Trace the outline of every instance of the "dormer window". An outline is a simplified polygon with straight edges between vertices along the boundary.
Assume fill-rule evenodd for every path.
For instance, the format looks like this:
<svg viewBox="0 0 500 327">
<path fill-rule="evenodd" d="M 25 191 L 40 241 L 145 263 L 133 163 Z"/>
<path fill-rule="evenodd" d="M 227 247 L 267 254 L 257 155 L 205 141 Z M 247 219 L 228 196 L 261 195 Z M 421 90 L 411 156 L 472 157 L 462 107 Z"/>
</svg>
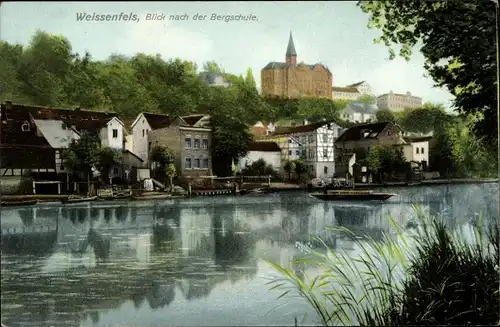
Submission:
<svg viewBox="0 0 500 327">
<path fill-rule="evenodd" d="M 60 115 L 60 118 L 63 119 L 67 119 L 67 116 L 64 115 Z"/>
<path fill-rule="evenodd" d="M 77 119 L 75 117 L 70 115 L 69 118 L 70 119 L 72 120 Z"/>
<path fill-rule="evenodd" d="M 88 117 L 86 117 L 82 116 L 81 119 L 82 120 L 88 120 Z"/>
<path fill-rule="evenodd" d="M 30 130 L 30 124 L 26 121 L 22 124 L 21 128 L 23 132 L 29 132 Z"/>
<path fill-rule="evenodd" d="M 98 120 L 98 118 L 94 116 L 91 116 L 91 120 Z"/>
</svg>

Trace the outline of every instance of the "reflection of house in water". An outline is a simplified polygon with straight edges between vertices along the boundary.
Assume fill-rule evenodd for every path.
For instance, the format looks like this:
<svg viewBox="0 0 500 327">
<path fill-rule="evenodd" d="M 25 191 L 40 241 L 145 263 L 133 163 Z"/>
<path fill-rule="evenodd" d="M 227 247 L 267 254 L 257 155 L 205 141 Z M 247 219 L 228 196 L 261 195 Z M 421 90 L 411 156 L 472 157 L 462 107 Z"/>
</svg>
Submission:
<svg viewBox="0 0 500 327">
<path fill-rule="evenodd" d="M 156 309 L 164 307 L 170 305 L 174 301 L 175 297 L 175 281 L 173 278 L 169 278 L 162 283 L 155 281 L 152 282 L 152 286 L 146 297 L 148 302 L 151 309 Z"/>
</svg>

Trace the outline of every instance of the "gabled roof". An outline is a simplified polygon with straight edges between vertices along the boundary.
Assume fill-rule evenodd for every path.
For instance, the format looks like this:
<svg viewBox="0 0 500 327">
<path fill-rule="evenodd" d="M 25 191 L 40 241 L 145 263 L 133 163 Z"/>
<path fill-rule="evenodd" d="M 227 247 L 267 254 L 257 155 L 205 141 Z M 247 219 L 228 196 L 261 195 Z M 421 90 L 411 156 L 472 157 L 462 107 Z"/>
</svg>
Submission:
<svg viewBox="0 0 500 327">
<path fill-rule="evenodd" d="M 270 62 L 261 70 L 274 69 L 294 68 L 296 67 L 294 67 L 290 67 L 287 63 L 283 62 Z M 330 72 L 329 68 L 326 66 L 320 63 L 310 65 L 312 64 L 298 63 L 297 67 L 305 67 L 311 70 L 312 70 L 318 65 L 322 67 L 328 72 Z"/>
<path fill-rule="evenodd" d="M 430 141 L 432 138 L 432 136 L 426 136 L 414 137 L 410 137 L 406 136 L 408 137 L 403 137 L 403 140 L 406 142 L 410 143 L 423 142 Z"/>
<path fill-rule="evenodd" d="M 340 136 L 336 141 L 336 143 L 340 142 L 353 141 L 358 141 L 364 139 L 376 139 L 383 130 L 390 125 L 394 125 L 389 122 L 377 122 L 379 123 L 364 124 L 358 125 L 350 128 L 343 132 Z"/>
<path fill-rule="evenodd" d="M 351 87 L 355 88 L 359 86 L 364 83 L 365 83 L 365 81 L 361 81 L 361 82 L 354 83 L 354 84 L 347 85 L 347 87 Z"/>
<path fill-rule="evenodd" d="M 150 126 L 153 130 L 158 129 L 165 128 L 171 125 L 174 120 L 175 119 L 171 117 L 167 115 L 166 115 L 147 113 L 143 113 L 144 116 Z"/>
<path fill-rule="evenodd" d="M 275 142 L 270 142 L 262 141 L 260 142 L 254 142 L 249 145 L 248 150 L 251 151 L 271 152 L 280 152 L 281 150 L 277 143 Z"/>
<path fill-rule="evenodd" d="M 276 130 L 272 135 L 284 135 L 301 133 L 305 133 L 314 131 L 321 127 L 329 124 L 333 124 L 336 125 L 334 121 L 330 120 L 331 121 L 323 121 L 310 124 L 292 127 L 277 129 Z"/>
<path fill-rule="evenodd" d="M 375 114 L 377 110 L 377 106 L 376 104 L 372 104 L 354 101 L 347 104 L 346 108 L 350 108 L 355 112 L 360 113 L 364 113 Z"/>
<path fill-rule="evenodd" d="M 195 114 L 191 115 L 185 116 L 180 117 L 189 125 L 193 126 L 197 124 L 201 119 L 205 117 L 205 115 L 203 114 Z"/>
<path fill-rule="evenodd" d="M 359 91 L 354 87 L 332 87 L 332 91 L 335 92 L 342 92 L 355 93 L 359 93 Z"/>
</svg>

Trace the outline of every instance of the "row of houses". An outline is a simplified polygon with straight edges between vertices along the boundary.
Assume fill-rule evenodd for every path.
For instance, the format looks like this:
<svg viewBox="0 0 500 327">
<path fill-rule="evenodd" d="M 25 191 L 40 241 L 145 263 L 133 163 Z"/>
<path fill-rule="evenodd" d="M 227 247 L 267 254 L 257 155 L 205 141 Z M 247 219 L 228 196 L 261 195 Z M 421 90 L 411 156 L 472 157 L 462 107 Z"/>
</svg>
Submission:
<svg viewBox="0 0 500 327">
<path fill-rule="evenodd" d="M 29 175 L 35 180 L 67 182 L 70 174 L 62 159 L 62 151 L 74 140 L 78 140 L 83 132 L 90 133 L 97 137 L 103 147 L 109 147 L 122 152 L 123 166 L 113 168 L 110 177 L 138 181 L 149 177 L 151 164 L 149 155 L 152 148 L 159 145 L 168 147 L 173 153 L 178 176 L 193 178 L 212 175 L 211 138 L 210 117 L 202 114 L 174 117 L 143 112 L 133 119 L 122 118 L 113 113 L 89 111 L 78 109 L 59 109 L 15 104 L 8 101 L 1 105 L 0 173 L 2 177 Z M 331 121 L 311 123 L 305 122 L 301 125 L 285 127 L 257 123 L 252 129 L 256 140 L 250 146 L 248 154 L 238 162 L 241 170 L 257 160 L 263 159 L 277 171 L 283 173 L 283 163 L 287 160 L 303 159 L 311 177 L 326 179 L 349 171 L 348 163 L 356 149 L 369 149 L 375 145 L 398 145 L 403 146 L 407 161 L 428 163 L 428 139 L 404 138 L 400 127 L 391 123 L 362 124 L 346 130 Z"/>
<path fill-rule="evenodd" d="M 109 147 L 121 152 L 123 165 L 114 167 L 110 173 L 111 178 L 127 179 L 131 181 L 139 181 L 150 176 L 149 152 L 154 145 L 165 145 L 173 152 L 178 175 L 187 176 L 211 175 L 212 163 L 210 154 L 211 132 L 209 125 L 209 117 L 205 115 L 197 115 L 173 117 L 144 113 L 133 119 L 122 118 L 113 113 L 90 111 L 78 109 L 61 109 L 15 104 L 8 101 L 1 105 L 0 118 L 0 177 L 30 175 L 35 181 L 52 181 L 63 184 L 69 179 L 70 171 L 63 165 L 62 152 L 74 140 L 78 140 L 83 133 L 89 133 L 98 138 L 102 147 Z"/>
<path fill-rule="evenodd" d="M 398 125 L 388 122 L 381 122 L 365 124 L 360 124 L 346 130 L 331 121 L 320 122 L 282 128 L 272 126 L 273 132 L 263 132 L 264 125 L 260 123 L 253 127 L 260 133 L 256 135 L 256 144 L 252 146 L 252 150 L 240 163 L 243 167 L 259 159 L 264 159 L 278 170 L 282 170 L 282 163 L 288 160 L 300 159 L 307 165 L 310 177 L 328 180 L 335 176 L 343 177 L 348 172 L 352 174 L 352 166 L 356 163 L 360 164 L 361 160 L 356 160 L 355 153 L 368 153 L 372 147 L 377 145 L 402 147 L 406 161 L 413 163 L 413 167 L 419 167 L 425 171 L 429 160 L 429 141 L 432 136 L 405 136 L 402 130 Z"/>
</svg>

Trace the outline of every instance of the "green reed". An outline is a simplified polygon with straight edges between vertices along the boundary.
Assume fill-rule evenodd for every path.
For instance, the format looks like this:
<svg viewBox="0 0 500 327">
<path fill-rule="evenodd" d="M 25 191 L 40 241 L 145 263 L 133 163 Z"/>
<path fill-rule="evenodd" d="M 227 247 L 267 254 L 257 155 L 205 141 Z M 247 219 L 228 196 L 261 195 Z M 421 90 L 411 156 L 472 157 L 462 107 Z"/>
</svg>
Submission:
<svg viewBox="0 0 500 327">
<path fill-rule="evenodd" d="M 278 298 L 295 295 L 304 298 L 313 308 L 320 320 L 320 324 L 326 326 L 351 325 L 371 326 L 392 325 L 429 325 L 473 324 L 494 325 L 499 324 L 500 300 L 499 292 L 500 278 L 498 267 L 500 259 L 499 255 L 500 229 L 497 221 L 485 233 L 480 214 L 468 241 L 463 229 L 451 232 L 441 220 L 428 217 L 415 205 L 418 225 L 406 232 L 389 216 L 392 227 L 391 233 L 384 235 L 381 243 L 369 237 L 355 238 L 353 232 L 341 227 L 332 227 L 327 229 L 350 234 L 361 251 L 360 257 L 349 257 L 344 251 L 334 251 L 324 244 L 326 253 L 311 250 L 312 258 L 293 261 L 290 267 L 282 267 L 268 261 L 281 276 L 268 282 L 272 289 L 282 291 Z M 313 277 L 300 278 L 293 271 L 292 266 L 299 264 L 310 264 L 321 271 Z"/>
</svg>

